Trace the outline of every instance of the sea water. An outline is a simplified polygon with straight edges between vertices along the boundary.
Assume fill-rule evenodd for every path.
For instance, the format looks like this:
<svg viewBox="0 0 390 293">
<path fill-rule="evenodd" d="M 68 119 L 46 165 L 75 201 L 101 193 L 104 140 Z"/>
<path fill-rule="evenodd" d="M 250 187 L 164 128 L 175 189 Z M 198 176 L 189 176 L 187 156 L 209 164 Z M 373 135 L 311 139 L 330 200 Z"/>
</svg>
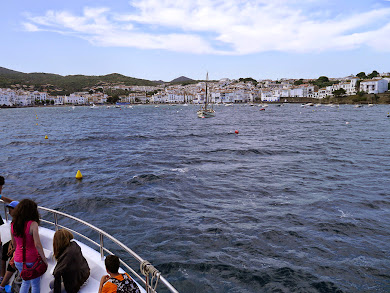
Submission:
<svg viewBox="0 0 390 293">
<path fill-rule="evenodd" d="M 32 198 L 40 205 L 74 215 L 110 233 L 157 267 L 180 292 L 390 292 L 390 118 L 385 117 L 390 110 L 388 105 L 356 108 L 344 104 L 339 107 L 302 107 L 298 105 L 270 106 L 264 111 L 246 105 L 216 106 L 216 118 L 197 119 L 195 106 L 145 106 L 129 108 L 52 107 L 8 109 L 0 109 L 0 173 L 7 179 L 2 194 L 15 199 Z M 78 169 L 84 177 L 81 181 L 74 179 Z"/>
</svg>

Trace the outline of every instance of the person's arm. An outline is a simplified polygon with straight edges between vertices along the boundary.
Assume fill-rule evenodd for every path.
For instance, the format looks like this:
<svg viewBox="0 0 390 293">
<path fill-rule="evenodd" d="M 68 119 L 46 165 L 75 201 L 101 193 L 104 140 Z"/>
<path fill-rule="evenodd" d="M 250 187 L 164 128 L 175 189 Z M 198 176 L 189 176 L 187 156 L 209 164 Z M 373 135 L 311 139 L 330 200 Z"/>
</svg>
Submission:
<svg viewBox="0 0 390 293">
<path fill-rule="evenodd" d="M 33 221 L 31 224 L 30 229 L 30 234 L 32 234 L 35 246 L 43 261 L 47 264 L 47 262 L 46 258 L 44 254 L 43 247 L 41 243 L 38 231 L 38 226 L 37 222 Z"/>
<path fill-rule="evenodd" d="M 98 293 L 102 293 L 102 291 L 104 283 L 108 281 L 110 277 L 109 275 L 105 275 L 103 276 L 102 276 L 99 287 L 99 289 Z"/>
<path fill-rule="evenodd" d="M 16 244 L 13 233 L 12 232 L 12 228 L 11 230 L 11 234 L 10 232 L 11 236 L 11 241 L 12 245 L 16 250 Z"/>
<path fill-rule="evenodd" d="M 56 273 L 54 276 L 55 280 L 54 278 L 54 283 L 53 292 L 56 293 L 61 293 L 61 273 Z"/>
<path fill-rule="evenodd" d="M 11 199 L 2 195 L 0 195 L 0 199 L 2 199 L 5 203 L 9 203 L 13 201 L 13 199 Z"/>
<path fill-rule="evenodd" d="M 15 248 L 12 242 L 12 238 L 8 246 L 8 248 L 7 254 L 10 258 L 12 256 L 15 250 Z"/>
</svg>

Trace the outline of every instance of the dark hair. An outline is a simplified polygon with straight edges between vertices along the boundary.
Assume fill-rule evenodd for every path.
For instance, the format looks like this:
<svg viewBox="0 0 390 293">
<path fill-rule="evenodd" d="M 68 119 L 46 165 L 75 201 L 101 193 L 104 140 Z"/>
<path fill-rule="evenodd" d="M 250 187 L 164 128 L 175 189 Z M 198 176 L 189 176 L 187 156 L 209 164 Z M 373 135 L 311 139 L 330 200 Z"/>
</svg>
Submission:
<svg viewBox="0 0 390 293">
<path fill-rule="evenodd" d="M 114 255 L 108 255 L 105 260 L 105 265 L 107 270 L 111 273 L 118 273 L 120 262 L 118 257 Z"/>
<path fill-rule="evenodd" d="M 28 199 L 23 199 L 16 207 L 14 211 L 13 220 L 13 230 L 15 235 L 18 236 L 22 237 L 24 235 L 25 225 L 28 221 L 34 221 L 38 223 L 38 226 L 40 222 L 39 217 L 39 213 L 37 208 L 37 204 L 32 200 Z"/>
<path fill-rule="evenodd" d="M 0 184 L 1 186 L 4 185 L 5 181 L 4 177 L 2 176 L 0 176 Z"/>
</svg>

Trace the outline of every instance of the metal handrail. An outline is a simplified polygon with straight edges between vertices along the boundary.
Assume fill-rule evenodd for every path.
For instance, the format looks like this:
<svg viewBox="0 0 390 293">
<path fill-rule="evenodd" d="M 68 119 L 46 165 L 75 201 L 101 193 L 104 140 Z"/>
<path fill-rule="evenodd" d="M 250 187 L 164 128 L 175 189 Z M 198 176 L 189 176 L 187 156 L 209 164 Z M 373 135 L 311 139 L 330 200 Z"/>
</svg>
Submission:
<svg viewBox="0 0 390 293">
<path fill-rule="evenodd" d="M 80 236 L 91 243 L 99 247 L 100 253 L 103 260 L 104 256 L 104 251 L 110 254 L 114 254 L 104 247 L 103 237 L 104 237 L 110 240 L 124 250 L 129 254 L 136 260 L 141 264 L 146 261 L 123 243 L 104 231 L 96 227 L 91 224 L 76 217 L 69 215 L 65 213 L 44 207 L 38 206 L 38 209 L 48 212 L 53 214 L 54 218 L 54 223 L 47 220 L 41 219 L 42 222 L 53 225 L 56 231 L 60 228 L 66 229 Z M 99 233 L 100 243 L 96 242 L 84 235 L 67 227 L 58 224 L 58 215 L 65 217 L 74 221 L 82 224 L 95 231 Z M 161 281 L 170 292 L 175 293 L 179 293 L 163 276 L 159 276 Z M 143 282 L 145 286 L 149 286 L 143 278 L 129 266 L 124 262 L 120 260 L 122 264 Z M 8 216 L 6 211 L 5 216 L 6 220 L 8 220 Z M 148 291 L 153 288 L 146 288 L 147 293 Z M 7 210 L 4 204 L 5 211 Z"/>
</svg>

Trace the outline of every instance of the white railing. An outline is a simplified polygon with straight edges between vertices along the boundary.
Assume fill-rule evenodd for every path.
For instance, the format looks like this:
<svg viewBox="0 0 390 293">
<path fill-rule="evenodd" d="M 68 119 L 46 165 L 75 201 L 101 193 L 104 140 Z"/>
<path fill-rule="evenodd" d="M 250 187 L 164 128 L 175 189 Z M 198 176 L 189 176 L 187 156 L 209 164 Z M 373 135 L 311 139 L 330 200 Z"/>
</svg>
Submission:
<svg viewBox="0 0 390 293">
<path fill-rule="evenodd" d="M 153 267 L 150 263 L 143 259 L 124 244 L 104 231 L 94 226 L 87 222 L 62 212 L 39 206 L 38 209 L 53 214 L 53 222 L 41 218 L 41 222 L 54 226 L 55 230 L 63 228 L 68 230 L 74 234 L 79 236 L 85 240 L 99 248 L 100 253 L 102 260 L 104 257 L 104 253 L 114 254 L 104 246 L 104 239 L 108 239 L 117 245 L 117 246 L 125 251 L 139 263 L 141 272 L 146 276 L 145 281 L 137 272 L 121 259 L 120 260 L 121 264 L 144 284 L 146 292 L 155 292 L 155 290 L 159 281 L 172 293 L 180 293 L 162 276 L 161 276 L 157 269 Z M 62 216 L 85 226 L 99 234 L 99 243 L 76 231 L 68 227 L 58 224 L 58 216 Z M 8 215 L 6 206 L 4 203 L 5 217 L 8 221 Z"/>
</svg>

